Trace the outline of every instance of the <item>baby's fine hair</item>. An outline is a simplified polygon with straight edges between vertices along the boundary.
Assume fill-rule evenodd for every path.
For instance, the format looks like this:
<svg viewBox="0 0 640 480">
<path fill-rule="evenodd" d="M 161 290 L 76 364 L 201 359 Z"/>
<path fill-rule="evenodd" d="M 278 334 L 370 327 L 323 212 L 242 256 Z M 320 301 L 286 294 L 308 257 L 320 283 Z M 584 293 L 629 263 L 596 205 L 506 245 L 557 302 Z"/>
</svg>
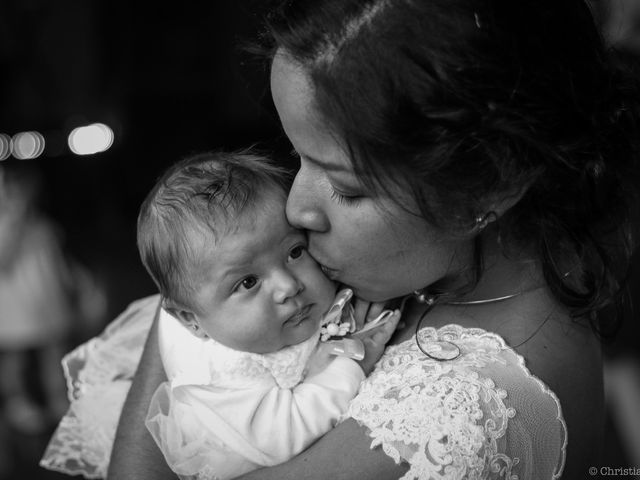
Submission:
<svg viewBox="0 0 640 480">
<path fill-rule="evenodd" d="M 220 237 L 234 230 L 242 216 L 255 211 L 267 192 L 279 192 L 285 197 L 289 187 L 290 178 L 286 170 L 275 165 L 265 156 L 246 150 L 237 152 L 209 152 L 192 155 L 171 166 L 160 178 L 145 199 L 140 209 L 137 225 L 137 243 L 142 262 L 158 287 L 163 297 L 179 305 L 193 307 L 193 295 L 198 284 L 197 265 L 205 259 L 199 257 L 204 254 L 206 245 L 212 246 Z"/>
</svg>

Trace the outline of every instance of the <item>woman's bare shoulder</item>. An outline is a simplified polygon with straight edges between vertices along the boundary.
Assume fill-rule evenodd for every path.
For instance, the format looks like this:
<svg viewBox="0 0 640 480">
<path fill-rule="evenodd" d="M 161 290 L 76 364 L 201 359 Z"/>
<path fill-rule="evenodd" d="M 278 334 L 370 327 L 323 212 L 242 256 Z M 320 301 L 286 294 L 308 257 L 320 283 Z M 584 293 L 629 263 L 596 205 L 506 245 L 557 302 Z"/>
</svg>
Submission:
<svg viewBox="0 0 640 480">
<path fill-rule="evenodd" d="M 516 349 L 526 360 L 529 369 L 549 386 L 559 399 L 567 426 L 569 440 L 565 471 L 566 478 L 581 478 L 599 456 L 604 425 L 605 412 L 603 382 L 603 369 L 600 341 L 586 318 L 573 318 L 565 309 L 557 308 L 551 311 L 548 318 L 538 334 Z"/>
<path fill-rule="evenodd" d="M 453 322 L 459 321 L 468 326 L 478 327 L 501 336 L 509 346 L 522 356 L 529 371 L 549 386 L 560 398 L 564 410 L 572 410 L 573 406 L 580 403 L 576 398 L 600 396 L 602 392 L 602 363 L 600 342 L 586 318 L 574 318 L 568 309 L 557 302 L 547 289 L 541 288 L 515 298 L 504 304 L 497 303 L 485 308 L 468 308 L 454 312 L 450 309 Z M 596 410 L 600 410 L 603 404 L 599 402 Z M 595 410 L 588 413 L 595 414 Z"/>
<path fill-rule="evenodd" d="M 497 315 L 504 315 L 495 325 L 502 325 L 501 333 L 509 345 L 524 358 L 525 364 L 530 372 L 545 383 L 549 388 L 558 397 L 568 432 L 568 441 L 565 471 L 566 478 L 579 478 L 586 473 L 590 463 L 599 455 L 605 412 L 603 386 L 603 371 L 600 341 L 586 318 L 573 318 L 568 309 L 558 303 L 547 290 L 541 289 L 532 295 L 524 296 L 515 302 L 511 310 L 506 309 Z"/>
</svg>

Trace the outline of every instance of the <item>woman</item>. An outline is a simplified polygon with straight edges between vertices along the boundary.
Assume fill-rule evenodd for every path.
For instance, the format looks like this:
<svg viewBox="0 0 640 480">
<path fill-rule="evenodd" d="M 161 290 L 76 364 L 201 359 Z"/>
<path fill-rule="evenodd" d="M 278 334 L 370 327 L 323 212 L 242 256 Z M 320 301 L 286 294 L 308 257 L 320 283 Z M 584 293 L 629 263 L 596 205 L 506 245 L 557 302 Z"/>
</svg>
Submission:
<svg viewBox="0 0 640 480">
<path fill-rule="evenodd" d="M 374 302 L 406 297 L 403 319 L 407 327 L 397 332 L 376 371 L 364 384 L 346 420 L 302 454 L 283 465 L 255 472 L 246 478 L 397 478 L 407 473 L 407 478 L 559 478 L 582 478 L 597 461 L 604 414 L 597 312 L 614 300 L 620 288 L 615 265 L 626 265 L 628 254 L 624 247 L 627 210 L 636 174 L 638 107 L 635 86 L 626 84 L 609 68 L 589 12 L 581 1 L 433 0 L 414 2 L 398 0 L 290 0 L 270 18 L 272 96 L 284 129 L 301 161 L 287 204 L 288 221 L 309 231 L 309 250 L 331 277 L 352 287 L 359 297 Z M 121 421 L 110 470 L 111 478 L 163 478 L 167 472 L 141 424 L 150 394 L 163 378 L 153 329 Z"/>
</svg>

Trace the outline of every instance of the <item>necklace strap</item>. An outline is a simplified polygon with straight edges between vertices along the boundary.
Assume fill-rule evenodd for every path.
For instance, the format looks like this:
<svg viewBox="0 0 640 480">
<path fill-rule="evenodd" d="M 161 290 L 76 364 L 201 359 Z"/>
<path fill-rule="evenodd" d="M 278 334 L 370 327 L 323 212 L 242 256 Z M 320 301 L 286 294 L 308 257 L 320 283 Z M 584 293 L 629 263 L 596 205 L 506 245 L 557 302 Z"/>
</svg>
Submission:
<svg viewBox="0 0 640 480">
<path fill-rule="evenodd" d="M 423 291 L 418 290 L 414 291 L 412 295 L 407 295 L 403 300 L 401 304 L 403 308 L 405 304 L 410 298 L 415 298 L 418 302 L 429 306 L 438 304 L 439 305 L 461 306 L 472 305 L 480 305 L 500 302 L 508 300 L 524 294 L 529 293 L 542 288 L 542 286 L 538 286 L 526 290 L 503 296 L 484 299 L 464 301 L 448 300 L 441 300 L 447 294 L 428 294 Z"/>
<path fill-rule="evenodd" d="M 469 301 L 448 301 L 443 304 L 450 305 L 478 305 L 491 303 L 498 302 L 510 299 L 518 296 L 526 292 L 518 292 L 516 293 L 499 297 L 484 299 Z"/>
<path fill-rule="evenodd" d="M 416 343 L 420 351 L 428 357 L 438 361 L 447 361 L 457 359 L 461 354 L 459 347 L 449 342 L 445 342 L 451 345 L 445 345 L 440 342 L 436 345 L 428 345 L 424 346 L 420 343 L 419 334 L 423 321 L 429 312 L 437 305 L 466 306 L 482 305 L 486 304 L 495 303 L 508 300 L 529 292 L 537 290 L 543 287 L 539 286 L 531 289 L 507 295 L 485 299 L 466 301 L 439 301 L 444 295 L 429 295 L 422 291 L 416 291 L 411 295 L 406 296 L 402 301 L 400 310 L 403 311 L 407 300 L 414 297 L 418 302 L 426 305 L 425 311 L 421 315 L 416 325 L 415 336 Z M 526 342 L 522 342 L 519 346 Z"/>
</svg>

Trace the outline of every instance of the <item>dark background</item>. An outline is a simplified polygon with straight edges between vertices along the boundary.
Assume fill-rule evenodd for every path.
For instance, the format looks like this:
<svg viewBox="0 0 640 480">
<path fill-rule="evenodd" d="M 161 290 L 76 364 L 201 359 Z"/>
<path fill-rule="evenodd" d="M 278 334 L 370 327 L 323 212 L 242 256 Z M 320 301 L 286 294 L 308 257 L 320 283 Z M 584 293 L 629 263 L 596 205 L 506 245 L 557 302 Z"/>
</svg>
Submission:
<svg viewBox="0 0 640 480">
<path fill-rule="evenodd" d="M 120 0 L 0 0 L 0 132 L 11 136 L 22 131 L 39 130 L 47 141 L 43 155 L 33 160 L 18 160 L 12 157 L 0 163 L 0 169 L 37 175 L 41 179 L 40 208 L 61 227 L 66 252 L 87 267 L 106 294 L 107 304 L 101 323 L 70 338 L 69 349 L 97 333 L 132 301 L 157 291 L 139 260 L 135 240 L 135 225 L 138 207 L 162 170 L 185 154 L 206 149 L 233 149 L 254 144 L 271 149 L 286 145 L 269 96 L 267 61 L 247 52 L 245 46 L 256 42 L 266 2 L 251 0 L 222 0 L 171 2 L 139 2 Z M 37 464 L 53 429 L 37 435 L 11 431 L 0 438 L 0 479 L 70 478 L 38 468 Z M 115 142 L 107 152 L 86 156 L 72 155 L 66 143 L 69 132 L 75 127 L 99 121 L 114 129 Z"/>
<path fill-rule="evenodd" d="M 0 163 L 0 169 L 27 170 L 42 178 L 41 208 L 62 227 L 67 251 L 85 265 L 105 290 L 107 304 L 100 328 L 124 309 L 132 300 L 156 292 L 138 258 L 135 242 L 135 223 L 138 207 L 162 169 L 189 152 L 216 148 L 233 149 L 253 144 L 284 151 L 286 144 L 269 97 L 267 63 L 246 52 L 243 46 L 256 40 L 266 2 L 258 0 L 223 0 L 168 2 L 139 2 L 120 0 L 0 0 L 0 133 L 11 134 L 34 129 L 45 135 L 46 147 L 42 156 L 33 160 L 8 159 Z M 49 435 L 27 436 L 16 433 L 2 449 L 15 460 L 14 471 L 5 478 L 68 478 L 36 467 Z M 106 152 L 88 156 L 74 156 L 66 145 L 66 137 L 73 127 L 94 122 L 106 123 L 115 131 L 115 144 Z M 631 466 L 628 443 L 621 439 L 615 422 L 607 423 L 605 464 L 614 467 Z M 637 351 L 637 317 L 628 313 L 622 334 L 606 347 L 607 359 L 616 359 Z M 74 338 L 72 347 L 99 329 Z"/>
<path fill-rule="evenodd" d="M 117 313 L 131 300 L 155 290 L 138 262 L 135 244 L 135 220 L 140 203 L 162 170 L 180 157 L 194 151 L 217 148 L 232 149 L 256 143 L 270 147 L 281 134 L 269 99 L 267 62 L 245 51 L 245 44 L 256 40 L 264 1 L 220 1 L 168 3 L 142 3 L 95 0 L 84 1 L 4 0 L 0 1 L 0 133 L 12 134 L 34 129 L 44 134 L 46 143 L 44 154 L 35 160 L 18 160 L 11 158 L 0 164 L 1 168 L 38 171 L 44 180 L 41 201 L 44 211 L 59 222 L 66 234 L 66 246 L 99 276 L 103 277 L 109 292 L 109 313 Z M 115 142 L 107 152 L 78 157 L 69 151 L 65 139 L 72 128 L 94 122 L 103 122 L 115 131 Z"/>
</svg>

